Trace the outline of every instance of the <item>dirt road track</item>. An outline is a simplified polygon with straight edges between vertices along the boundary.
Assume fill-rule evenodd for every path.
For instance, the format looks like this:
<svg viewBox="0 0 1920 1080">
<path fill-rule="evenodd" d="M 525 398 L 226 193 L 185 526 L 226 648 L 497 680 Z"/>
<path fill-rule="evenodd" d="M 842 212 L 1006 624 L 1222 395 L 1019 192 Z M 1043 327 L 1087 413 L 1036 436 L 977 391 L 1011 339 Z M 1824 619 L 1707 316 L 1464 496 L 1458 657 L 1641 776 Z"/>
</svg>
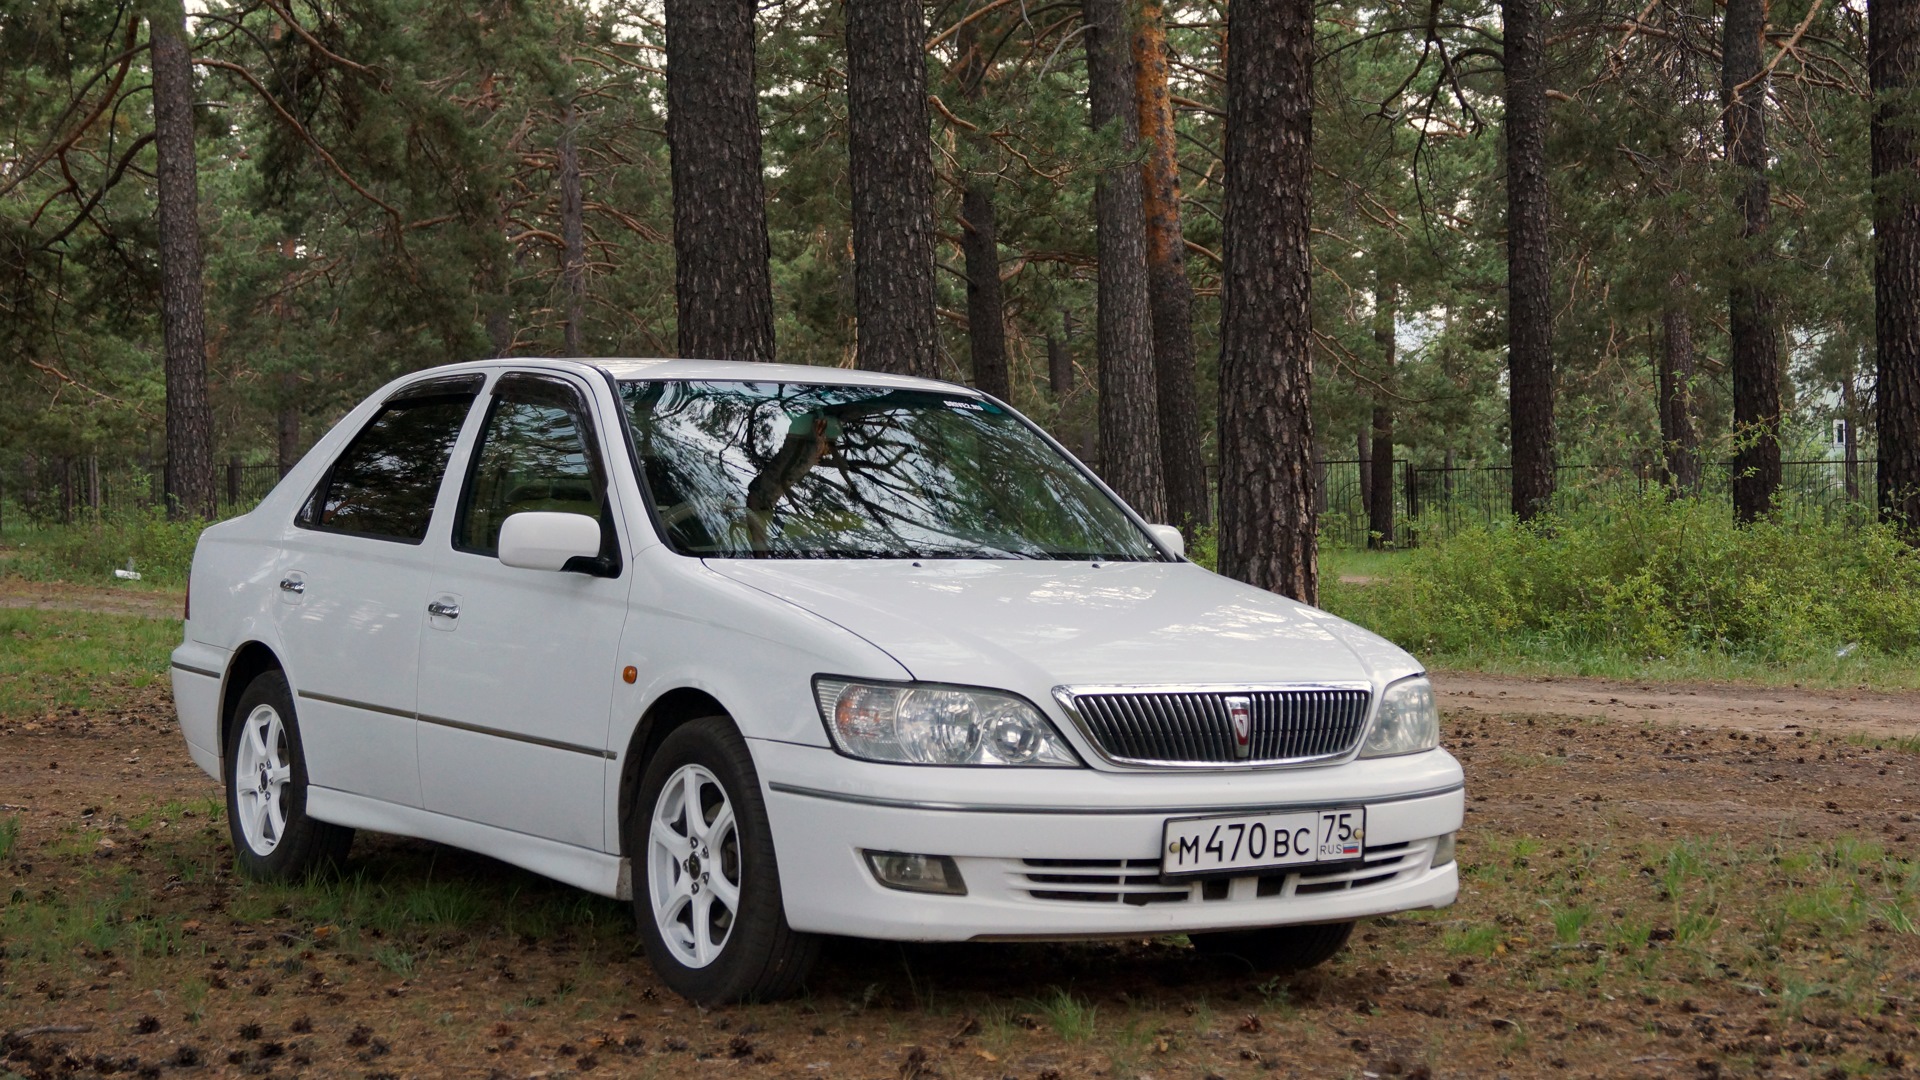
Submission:
<svg viewBox="0 0 1920 1080">
<path fill-rule="evenodd" d="M 1658 684 L 1575 677 L 1516 677 L 1457 672 L 1436 672 L 1434 678 L 1445 714 L 1540 714 L 1769 732 L 1811 728 L 1835 734 L 1855 734 L 1877 738 L 1920 736 L 1920 692 L 1891 693 L 1860 690 L 1822 690 L 1710 684 Z"/>
</svg>

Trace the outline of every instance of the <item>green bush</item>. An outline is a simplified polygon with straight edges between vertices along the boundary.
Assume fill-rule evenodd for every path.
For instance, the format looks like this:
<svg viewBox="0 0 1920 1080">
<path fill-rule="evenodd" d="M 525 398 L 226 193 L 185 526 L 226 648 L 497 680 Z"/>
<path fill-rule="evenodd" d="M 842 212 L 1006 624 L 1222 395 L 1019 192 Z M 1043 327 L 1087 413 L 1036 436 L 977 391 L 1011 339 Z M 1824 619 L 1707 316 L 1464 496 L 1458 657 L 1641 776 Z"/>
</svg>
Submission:
<svg viewBox="0 0 1920 1080">
<path fill-rule="evenodd" d="M 1737 527 L 1724 505 L 1693 500 L 1670 501 L 1655 492 L 1622 497 L 1523 525 L 1512 522 L 1474 527 L 1408 553 L 1389 578 L 1363 587 L 1327 582 L 1322 597 L 1329 608 L 1413 650 L 1439 656 L 1501 652 L 1540 654 L 1597 652 L 1648 659 L 1693 652 L 1771 662 L 1803 659 L 1817 650 L 1853 649 L 1865 654 L 1902 655 L 1920 648 L 1920 555 L 1883 524 L 1768 521 Z"/>
<path fill-rule="evenodd" d="M 142 580 L 168 586 L 184 585 L 198 538 L 207 522 L 199 520 L 169 521 L 161 510 L 117 512 L 71 525 L 35 529 L 16 536 L 14 555 L 2 565 L 7 572 L 40 579 L 111 582 L 114 569 L 125 569 L 130 559 Z"/>
</svg>

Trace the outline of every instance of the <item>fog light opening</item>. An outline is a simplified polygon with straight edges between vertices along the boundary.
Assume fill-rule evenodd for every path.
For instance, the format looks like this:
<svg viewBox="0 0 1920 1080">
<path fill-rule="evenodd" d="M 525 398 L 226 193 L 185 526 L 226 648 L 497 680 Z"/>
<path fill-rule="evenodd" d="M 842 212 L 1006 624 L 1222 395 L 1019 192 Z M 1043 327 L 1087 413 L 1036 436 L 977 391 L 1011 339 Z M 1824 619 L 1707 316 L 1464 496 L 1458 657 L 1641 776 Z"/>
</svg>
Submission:
<svg viewBox="0 0 1920 1080">
<path fill-rule="evenodd" d="M 876 880 L 885 887 L 905 891 L 947 895 L 966 895 L 967 890 L 957 865 L 951 857 L 880 851 L 863 851 L 864 856 Z"/>
<path fill-rule="evenodd" d="M 1435 849 L 1431 864 L 1435 869 L 1454 863 L 1456 856 L 1456 834 L 1448 833 L 1437 838 Z"/>
</svg>

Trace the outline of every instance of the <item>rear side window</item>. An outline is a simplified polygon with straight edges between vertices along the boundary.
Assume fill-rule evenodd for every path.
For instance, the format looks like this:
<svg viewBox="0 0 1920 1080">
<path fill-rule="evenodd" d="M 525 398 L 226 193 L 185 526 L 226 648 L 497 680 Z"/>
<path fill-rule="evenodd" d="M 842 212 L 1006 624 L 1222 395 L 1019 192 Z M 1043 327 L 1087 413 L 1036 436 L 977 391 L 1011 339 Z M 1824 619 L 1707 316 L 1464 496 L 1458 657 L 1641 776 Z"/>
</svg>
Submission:
<svg viewBox="0 0 1920 1080">
<path fill-rule="evenodd" d="M 421 543 L 429 528 L 434 503 L 453 448 L 482 380 L 477 376 L 421 383 L 389 399 L 340 455 L 296 522 L 303 527 L 409 543 Z"/>
</svg>

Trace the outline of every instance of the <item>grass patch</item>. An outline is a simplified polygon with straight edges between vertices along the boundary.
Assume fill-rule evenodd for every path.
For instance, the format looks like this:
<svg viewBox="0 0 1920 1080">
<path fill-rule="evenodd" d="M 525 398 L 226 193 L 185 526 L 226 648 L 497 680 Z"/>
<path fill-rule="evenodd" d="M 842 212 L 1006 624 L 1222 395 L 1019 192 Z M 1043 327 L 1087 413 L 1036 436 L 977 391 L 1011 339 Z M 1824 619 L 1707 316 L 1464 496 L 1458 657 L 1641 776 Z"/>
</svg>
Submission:
<svg viewBox="0 0 1920 1080">
<path fill-rule="evenodd" d="M 1420 653 L 1439 668 L 1684 680 L 1726 680 L 1823 685 L 1920 687 L 1920 554 L 1882 524 L 1769 521 L 1736 527 L 1723 505 L 1629 494 L 1524 526 L 1511 522 L 1474 527 L 1403 554 L 1373 555 L 1392 567 L 1367 585 L 1342 584 L 1335 573 L 1322 573 L 1322 602 L 1329 609 Z M 1330 566 L 1352 558 L 1328 556 Z"/>
<path fill-rule="evenodd" d="M 116 707 L 165 676 L 170 652 L 180 642 L 181 624 L 176 620 L 136 616 L 0 608 L 0 716 L 35 713 L 51 708 Z"/>
<path fill-rule="evenodd" d="M 162 511 L 122 511 L 69 525 L 48 525 L 25 530 L 8 529 L 9 556 L 4 565 L 7 574 L 35 580 L 73 580 L 113 582 L 113 570 L 131 567 L 142 575 L 142 582 L 173 588 L 184 586 L 199 535 L 208 523 L 200 520 L 169 521 Z"/>
<path fill-rule="evenodd" d="M 0 860 L 9 859 L 21 833 L 21 824 L 18 815 L 10 815 L 0 821 Z"/>
</svg>

